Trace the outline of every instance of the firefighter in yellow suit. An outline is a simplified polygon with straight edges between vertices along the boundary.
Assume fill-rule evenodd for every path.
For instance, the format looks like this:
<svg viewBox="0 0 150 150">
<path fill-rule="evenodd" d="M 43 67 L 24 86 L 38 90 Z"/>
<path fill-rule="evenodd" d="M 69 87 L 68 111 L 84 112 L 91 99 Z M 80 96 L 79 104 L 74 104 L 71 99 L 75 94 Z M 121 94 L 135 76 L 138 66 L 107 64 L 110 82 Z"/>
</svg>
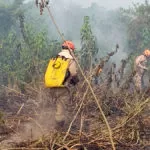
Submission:
<svg viewBox="0 0 150 150">
<path fill-rule="evenodd" d="M 148 70 L 147 65 L 146 67 L 147 62 L 150 57 L 150 51 L 149 49 L 145 49 L 147 50 L 144 50 L 143 54 L 139 56 L 137 56 L 134 63 L 134 67 L 135 73 L 134 80 L 135 86 L 137 91 L 142 92 L 144 89 L 144 78 L 143 80 L 145 72 Z"/>
</svg>

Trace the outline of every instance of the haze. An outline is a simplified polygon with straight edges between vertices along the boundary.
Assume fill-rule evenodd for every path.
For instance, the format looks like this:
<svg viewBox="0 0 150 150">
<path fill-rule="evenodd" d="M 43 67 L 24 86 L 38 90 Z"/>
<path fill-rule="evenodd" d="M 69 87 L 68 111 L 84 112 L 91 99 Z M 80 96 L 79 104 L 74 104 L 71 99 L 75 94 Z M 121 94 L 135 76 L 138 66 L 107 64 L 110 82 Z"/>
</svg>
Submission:
<svg viewBox="0 0 150 150">
<path fill-rule="evenodd" d="M 121 7 L 129 7 L 129 6 L 133 4 L 131 3 L 140 3 L 145 1 L 143 0 L 108 0 L 110 1 L 106 0 L 107 1 L 101 0 L 83 0 L 81 1 L 77 0 L 79 1 L 73 0 L 72 1 L 81 5 L 84 7 L 90 6 L 91 3 L 95 2 L 101 6 L 108 9 L 113 9 Z M 64 0 L 66 1 L 68 0 Z"/>
<path fill-rule="evenodd" d="M 126 8 L 133 5 L 131 4 L 134 3 L 142 3 L 146 0 L 108 0 L 110 1 L 106 0 L 108 1 L 101 0 L 58 0 L 60 1 L 64 3 L 64 5 L 70 5 L 74 3 L 79 5 L 83 7 L 87 7 L 91 5 L 91 3 L 96 3 L 100 6 L 108 9 L 115 9 L 121 7 Z M 50 0 L 51 3 L 55 3 L 55 1 L 59 1 L 57 0 Z M 25 0 L 25 2 L 33 1 L 35 0 Z"/>
</svg>

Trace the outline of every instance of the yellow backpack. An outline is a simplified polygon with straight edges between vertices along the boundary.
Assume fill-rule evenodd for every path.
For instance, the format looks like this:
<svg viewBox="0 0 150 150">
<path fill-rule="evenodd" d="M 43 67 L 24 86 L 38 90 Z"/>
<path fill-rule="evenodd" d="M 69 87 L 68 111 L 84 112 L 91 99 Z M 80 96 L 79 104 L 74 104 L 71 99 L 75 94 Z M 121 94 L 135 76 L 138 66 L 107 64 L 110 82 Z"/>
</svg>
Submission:
<svg viewBox="0 0 150 150">
<path fill-rule="evenodd" d="M 48 87 L 64 87 L 63 82 L 65 78 L 67 70 L 69 65 L 70 59 L 67 59 L 63 57 L 56 57 L 58 58 L 54 58 L 50 59 L 48 66 L 46 70 L 45 77 L 45 86 Z"/>
</svg>

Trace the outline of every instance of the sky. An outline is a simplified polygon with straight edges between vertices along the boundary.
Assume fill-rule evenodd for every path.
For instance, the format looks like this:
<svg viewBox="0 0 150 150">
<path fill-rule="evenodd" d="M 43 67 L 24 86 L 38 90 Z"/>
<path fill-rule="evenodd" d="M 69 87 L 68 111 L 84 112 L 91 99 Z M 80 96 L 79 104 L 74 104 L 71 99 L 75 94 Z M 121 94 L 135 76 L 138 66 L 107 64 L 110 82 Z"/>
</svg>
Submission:
<svg viewBox="0 0 150 150">
<path fill-rule="evenodd" d="M 98 5 L 107 9 L 113 9 L 121 7 L 126 8 L 133 5 L 131 4 L 134 3 L 144 3 L 145 0 L 59 0 L 64 2 L 64 4 L 72 3 L 71 2 L 79 5 L 83 7 L 87 7 L 91 5 L 91 3 L 92 3 L 96 2 Z M 56 0 L 50 0 L 51 3 L 55 3 Z M 36 1 L 34 0 L 25 0 L 25 2 L 32 1 Z"/>
</svg>

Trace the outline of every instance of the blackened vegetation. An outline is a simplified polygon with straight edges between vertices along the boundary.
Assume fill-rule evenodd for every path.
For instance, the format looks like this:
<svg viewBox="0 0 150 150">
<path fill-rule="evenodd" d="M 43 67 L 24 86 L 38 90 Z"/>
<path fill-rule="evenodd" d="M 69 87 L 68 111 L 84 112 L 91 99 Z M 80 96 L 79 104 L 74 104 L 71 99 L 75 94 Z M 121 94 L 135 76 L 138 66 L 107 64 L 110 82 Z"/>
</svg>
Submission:
<svg viewBox="0 0 150 150">
<path fill-rule="evenodd" d="M 112 150 L 107 128 L 92 95 L 84 81 L 78 84 L 76 88 L 70 89 L 72 97 L 66 108 L 68 112 L 67 119 L 64 128 L 59 129 L 55 129 L 55 124 L 52 125 L 46 124 L 52 122 L 51 111 L 56 109 L 54 109 L 58 96 L 64 98 L 63 91 L 56 94 L 54 89 L 45 89 L 42 84 L 35 87 L 31 85 L 26 85 L 24 88 L 24 94 L 2 86 L 3 92 L 1 99 L 0 105 L 3 105 L 3 112 L 10 115 L 4 117 L 3 127 L 5 125 L 8 132 L 3 133 L 5 141 L 7 136 L 11 133 L 15 134 L 19 132 L 23 131 L 23 124 L 34 122 L 34 126 L 31 126 L 29 133 L 30 139 L 17 142 L 18 141 L 13 141 L 12 147 L 17 148 L 21 147 L 32 148 L 44 148 L 56 150 L 58 149 L 71 150 L 79 150 L 83 149 L 94 150 Z M 98 98 L 100 103 L 109 123 L 113 133 L 113 137 L 117 150 L 147 150 L 149 147 L 150 134 L 149 110 L 149 89 L 144 93 L 140 94 L 128 87 L 124 88 L 124 83 L 121 82 L 124 81 L 129 85 L 134 75 L 132 71 L 128 76 L 125 76 L 125 69 L 127 66 L 129 58 L 121 61 L 121 65 L 117 69 L 115 63 L 110 63 L 108 71 L 103 71 L 110 59 L 117 51 L 117 45 L 116 50 L 110 53 L 104 58 L 102 58 L 100 64 L 96 64 L 101 66 L 102 72 L 95 75 L 99 78 L 103 72 L 104 79 L 96 85 L 92 80 L 95 72 L 92 73 L 92 76 L 88 75 L 95 93 Z M 37 131 L 33 131 L 36 127 L 44 132 L 37 137 L 33 138 Z M 41 118 L 40 112 L 45 112 L 43 116 L 42 121 L 38 119 Z M 114 92 L 114 85 L 115 83 L 115 88 L 119 90 Z M 71 123 L 71 128 L 68 127 Z M 76 120 L 73 120 L 74 116 Z"/>
<path fill-rule="evenodd" d="M 49 4 L 49 0 L 40 0 L 40 3 L 39 0 L 35 0 L 35 3 L 38 8 L 39 6 L 40 11 L 40 15 L 44 14 L 43 13 L 44 8 Z"/>
</svg>

